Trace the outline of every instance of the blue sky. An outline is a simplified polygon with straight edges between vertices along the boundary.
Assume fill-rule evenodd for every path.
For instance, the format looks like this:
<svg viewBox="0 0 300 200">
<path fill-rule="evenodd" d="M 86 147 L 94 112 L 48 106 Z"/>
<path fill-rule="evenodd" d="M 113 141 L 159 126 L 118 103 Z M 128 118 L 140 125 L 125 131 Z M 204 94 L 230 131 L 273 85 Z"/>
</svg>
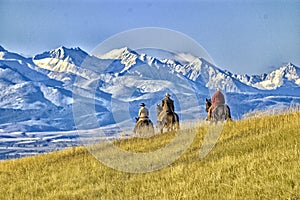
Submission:
<svg viewBox="0 0 300 200">
<path fill-rule="evenodd" d="M 291 62 L 300 67 L 300 1 L 274 1 L 258 0 L 248 1 L 218 0 L 196 1 L 189 0 L 179 1 L 163 0 L 159 1 L 133 0 L 111 0 L 103 1 L 89 0 L 85 1 L 73 0 L 60 1 L 56 0 L 0 0 L 0 45 L 9 50 L 29 56 L 59 47 L 59 46 L 74 47 L 78 46 L 88 52 L 92 51 L 99 43 L 114 35 L 134 28 L 151 27 L 161 27 L 181 32 L 189 36 L 202 45 L 220 68 L 229 70 L 234 73 L 240 73 L 257 74 L 271 71 L 274 67 L 278 67 L 287 62 Z"/>
</svg>

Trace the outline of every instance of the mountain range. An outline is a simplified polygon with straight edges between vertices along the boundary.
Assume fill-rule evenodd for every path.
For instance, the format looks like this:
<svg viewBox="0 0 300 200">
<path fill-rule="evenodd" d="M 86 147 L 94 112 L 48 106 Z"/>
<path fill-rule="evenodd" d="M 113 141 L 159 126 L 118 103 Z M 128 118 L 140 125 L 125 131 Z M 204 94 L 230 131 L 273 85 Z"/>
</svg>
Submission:
<svg viewBox="0 0 300 200">
<path fill-rule="evenodd" d="M 79 127 L 85 129 L 101 126 L 109 126 L 116 123 L 130 126 L 134 126 L 134 118 L 137 114 L 140 102 L 144 102 L 150 110 L 150 118 L 156 123 L 156 104 L 160 103 L 166 92 L 170 93 L 175 102 L 175 106 L 181 120 L 200 119 L 205 118 L 205 99 L 210 97 L 216 88 L 221 88 L 224 93 L 228 104 L 231 108 L 233 117 L 238 120 L 246 113 L 253 110 L 263 110 L 281 107 L 288 107 L 300 104 L 300 68 L 290 62 L 271 72 L 258 75 L 238 75 L 223 69 L 210 63 L 203 58 L 197 58 L 187 63 L 172 59 L 160 59 L 128 48 L 114 49 L 102 55 L 91 55 L 79 48 L 70 48 L 62 47 L 30 57 L 24 57 L 18 53 L 10 52 L 0 46 L 0 132 L 6 133 L 20 131 L 24 132 L 41 131 L 57 131 L 74 130 Z M 74 109 L 75 104 L 94 108 L 85 110 L 84 108 Z M 98 123 L 89 123 L 94 115 Z"/>
</svg>

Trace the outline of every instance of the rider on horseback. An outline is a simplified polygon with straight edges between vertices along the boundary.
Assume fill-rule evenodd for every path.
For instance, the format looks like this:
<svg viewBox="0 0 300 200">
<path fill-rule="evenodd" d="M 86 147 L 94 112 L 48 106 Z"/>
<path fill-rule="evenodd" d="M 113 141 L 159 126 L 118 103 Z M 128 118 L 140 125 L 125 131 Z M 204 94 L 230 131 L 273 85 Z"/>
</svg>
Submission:
<svg viewBox="0 0 300 200">
<path fill-rule="evenodd" d="M 162 101 L 162 104 L 161 105 L 164 111 L 166 111 L 168 113 L 174 113 L 174 101 L 171 99 L 169 94 L 167 93 L 166 92 L 165 97 Z"/>
<path fill-rule="evenodd" d="M 165 97 L 162 101 L 161 105 L 159 104 L 157 104 L 157 112 L 158 120 L 157 118 L 158 126 L 159 128 L 160 126 L 161 133 L 163 132 L 163 128 L 167 128 L 169 130 L 167 131 L 175 130 L 179 130 L 179 118 L 177 114 L 175 112 L 174 105 L 174 101 L 170 98 L 170 94 L 166 93 L 165 96 Z"/>
<path fill-rule="evenodd" d="M 158 118 L 158 122 L 161 122 L 163 119 L 166 113 L 174 113 L 174 101 L 171 99 L 169 94 L 167 93 L 166 92 L 165 97 L 162 101 L 161 105 L 162 111 L 159 113 Z"/>
<path fill-rule="evenodd" d="M 146 108 L 144 103 L 142 103 L 140 104 L 141 108 L 140 108 L 138 113 L 137 124 L 139 121 L 143 121 L 144 119 L 148 119 L 149 113 L 148 109 Z"/>
<path fill-rule="evenodd" d="M 217 91 L 213 94 L 212 99 L 212 104 L 208 110 L 208 113 L 207 120 L 210 120 L 211 118 L 211 114 L 213 109 L 215 108 L 219 105 L 224 105 L 225 103 L 225 98 L 223 94 L 222 93 L 220 88 L 217 88 Z M 229 117 L 231 120 L 230 112 L 229 110 Z"/>
<path fill-rule="evenodd" d="M 142 103 L 140 104 L 141 108 L 139 110 L 138 114 L 138 118 L 136 118 L 136 124 L 133 131 L 135 132 L 133 133 L 141 134 L 145 133 L 152 134 L 154 133 L 154 129 L 152 121 L 148 118 L 149 114 L 149 112 L 147 108 L 146 108 L 144 103 Z"/>
</svg>

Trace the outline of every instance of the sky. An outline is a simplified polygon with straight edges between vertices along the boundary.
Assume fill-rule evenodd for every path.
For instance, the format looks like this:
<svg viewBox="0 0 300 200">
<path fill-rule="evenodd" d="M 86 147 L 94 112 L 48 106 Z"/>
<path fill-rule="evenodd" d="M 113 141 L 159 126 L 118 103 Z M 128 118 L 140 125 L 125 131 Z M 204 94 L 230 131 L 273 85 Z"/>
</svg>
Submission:
<svg viewBox="0 0 300 200">
<path fill-rule="evenodd" d="M 119 33 L 133 29 L 147 27 L 160 27 L 180 32 L 192 38 L 204 48 L 221 69 L 225 69 L 237 74 L 259 74 L 268 72 L 283 65 L 284 63 L 291 62 L 300 67 L 300 1 L 286 0 L 254 0 L 250 1 L 218 0 L 159 0 L 88 0 L 84 1 L 76 0 L 0 0 L 0 45 L 9 51 L 16 52 L 28 57 L 46 51 L 54 49 L 60 46 L 73 47 L 78 47 L 90 53 L 98 44 Z"/>
</svg>

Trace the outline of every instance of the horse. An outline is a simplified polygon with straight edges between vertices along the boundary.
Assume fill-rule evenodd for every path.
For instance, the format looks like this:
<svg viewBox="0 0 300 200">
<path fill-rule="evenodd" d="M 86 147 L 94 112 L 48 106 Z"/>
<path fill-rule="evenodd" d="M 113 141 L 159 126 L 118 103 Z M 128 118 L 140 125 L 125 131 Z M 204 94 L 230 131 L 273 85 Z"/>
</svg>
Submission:
<svg viewBox="0 0 300 200">
<path fill-rule="evenodd" d="M 160 129 L 160 133 L 163 133 L 163 129 L 166 128 L 167 128 L 168 131 L 176 130 L 175 131 L 179 130 L 179 116 L 174 112 L 168 112 L 164 111 L 161 105 L 159 104 L 157 104 L 157 110 L 156 108 L 157 113 L 158 121 L 157 119 L 158 125 L 158 126 Z"/>
<path fill-rule="evenodd" d="M 223 104 L 215 107 L 211 112 L 211 119 L 206 118 L 206 120 L 210 120 L 211 122 L 215 122 L 215 123 L 219 122 L 223 122 L 227 120 L 231 120 L 230 109 L 228 105 L 227 104 Z M 206 99 L 206 112 L 208 112 L 210 107 L 212 106 L 212 102 L 211 99 Z"/>
<path fill-rule="evenodd" d="M 154 127 L 152 121 L 148 118 L 146 118 L 139 120 L 139 118 L 136 118 L 136 124 L 133 131 L 136 134 L 142 136 L 153 135 L 154 133 Z"/>
</svg>

